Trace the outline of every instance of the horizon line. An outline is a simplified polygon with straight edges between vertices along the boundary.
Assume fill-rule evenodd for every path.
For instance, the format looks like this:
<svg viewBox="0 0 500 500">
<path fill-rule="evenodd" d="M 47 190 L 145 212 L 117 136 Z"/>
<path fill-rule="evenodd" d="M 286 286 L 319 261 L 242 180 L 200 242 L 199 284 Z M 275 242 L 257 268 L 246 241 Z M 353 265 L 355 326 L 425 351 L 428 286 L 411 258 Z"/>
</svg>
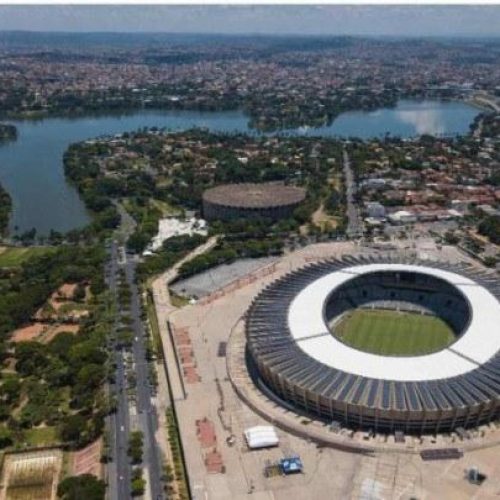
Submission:
<svg viewBox="0 0 500 500">
<path fill-rule="evenodd" d="M 10 33 L 29 34 L 49 34 L 80 35 L 84 34 L 91 35 L 118 35 L 122 34 L 145 35 L 164 35 L 187 36 L 212 36 L 235 37 L 266 37 L 275 38 L 292 37 L 315 38 L 384 38 L 407 39 L 417 39 L 421 38 L 430 39 L 451 39 L 456 38 L 483 39 L 500 38 L 500 33 L 493 33 L 487 34 L 479 33 L 475 34 L 471 33 L 441 34 L 401 34 L 381 33 L 377 34 L 373 33 L 340 33 L 336 34 L 318 33 L 305 33 L 293 32 L 283 33 L 261 32 L 246 32 L 242 33 L 199 31 L 187 32 L 171 31 L 146 31 L 126 30 L 122 31 L 108 30 L 98 30 L 94 31 L 84 30 L 69 31 L 61 30 L 41 30 L 19 29 L 0 29 L 0 34 Z"/>
</svg>

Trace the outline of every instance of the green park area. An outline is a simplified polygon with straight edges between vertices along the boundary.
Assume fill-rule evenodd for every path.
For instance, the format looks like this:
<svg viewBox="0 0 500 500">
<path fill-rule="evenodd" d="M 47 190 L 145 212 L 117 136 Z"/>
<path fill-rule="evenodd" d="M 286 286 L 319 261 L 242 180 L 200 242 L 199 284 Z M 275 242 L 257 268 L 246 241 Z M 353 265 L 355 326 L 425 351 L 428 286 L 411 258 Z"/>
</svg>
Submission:
<svg viewBox="0 0 500 500">
<path fill-rule="evenodd" d="M 0 247 L 0 267 L 16 267 L 27 261 L 33 257 L 43 255 L 55 251 L 50 247 Z"/>
</svg>

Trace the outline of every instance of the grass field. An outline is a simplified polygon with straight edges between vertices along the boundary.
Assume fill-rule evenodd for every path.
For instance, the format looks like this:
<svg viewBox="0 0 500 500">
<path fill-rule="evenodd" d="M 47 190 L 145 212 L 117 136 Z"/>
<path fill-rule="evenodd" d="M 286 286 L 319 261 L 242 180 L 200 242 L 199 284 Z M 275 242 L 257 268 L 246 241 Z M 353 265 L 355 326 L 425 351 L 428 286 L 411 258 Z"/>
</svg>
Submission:
<svg viewBox="0 0 500 500">
<path fill-rule="evenodd" d="M 362 351 L 385 355 L 420 355 L 440 350 L 451 343 L 455 337 L 450 327 L 442 320 L 436 317 L 422 315 L 413 313 L 379 310 L 360 310 L 353 311 L 343 318 L 335 326 L 335 335 L 345 343 Z"/>
<path fill-rule="evenodd" d="M 51 426 L 47 426 L 45 427 L 33 428 L 26 430 L 23 440 L 29 447 L 34 447 L 51 445 L 59 443 L 57 436 L 56 428 Z"/>
<path fill-rule="evenodd" d="M 20 265 L 27 260 L 33 256 L 42 255 L 46 253 L 53 252 L 55 249 L 48 247 L 30 247 L 26 248 L 20 247 L 0 247 L 0 267 L 15 267 Z"/>
</svg>

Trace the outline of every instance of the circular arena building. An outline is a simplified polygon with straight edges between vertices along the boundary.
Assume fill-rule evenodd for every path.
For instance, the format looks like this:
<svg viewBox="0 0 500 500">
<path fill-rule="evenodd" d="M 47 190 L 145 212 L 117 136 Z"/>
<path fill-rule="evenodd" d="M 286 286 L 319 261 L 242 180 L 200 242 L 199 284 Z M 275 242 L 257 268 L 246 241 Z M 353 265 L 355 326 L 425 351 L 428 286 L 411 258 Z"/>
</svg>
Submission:
<svg viewBox="0 0 500 500">
<path fill-rule="evenodd" d="M 428 261 L 346 256 L 341 259 L 316 263 L 286 275 L 265 288 L 253 301 L 245 319 L 249 365 L 257 382 L 267 393 L 288 407 L 293 406 L 302 413 L 354 428 L 386 433 L 401 431 L 407 434 L 439 433 L 478 426 L 500 417 L 500 283 L 496 276 L 464 264 L 455 265 Z"/>
<path fill-rule="evenodd" d="M 294 209 L 305 199 L 306 193 L 304 188 L 275 183 L 264 183 L 260 184 L 242 183 L 221 185 L 207 190 L 203 193 L 203 214 L 205 219 L 210 220 L 218 219 L 225 220 L 244 218 L 267 218 L 276 220 L 292 216 Z"/>
</svg>

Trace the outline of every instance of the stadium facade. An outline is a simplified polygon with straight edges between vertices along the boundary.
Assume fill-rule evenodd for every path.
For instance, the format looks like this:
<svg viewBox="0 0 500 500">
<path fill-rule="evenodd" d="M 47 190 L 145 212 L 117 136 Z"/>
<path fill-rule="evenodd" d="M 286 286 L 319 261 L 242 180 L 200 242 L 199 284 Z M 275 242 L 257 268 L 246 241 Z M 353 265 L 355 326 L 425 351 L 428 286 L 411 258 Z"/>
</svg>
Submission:
<svg viewBox="0 0 500 500">
<path fill-rule="evenodd" d="M 301 411 L 329 422 L 336 421 L 348 427 L 390 433 L 400 430 L 408 434 L 438 433 L 477 426 L 497 419 L 500 415 L 500 285 L 496 276 L 462 264 L 453 265 L 435 261 L 403 260 L 399 257 L 373 258 L 348 256 L 338 260 L 331 260 L 313 264 L 286 275 L 265 288 L 254 300 L 247 314 L 246 331 L 249 361 L 255 368 L 257 382 L 273 393 L 275 398 Z M 455 338 L 451 344 L 438 351 L 418 356 L 384 356 L 362 351 L 347 345 L 334 335 L 335 320 L 347 311 L 358 308 L 379 308 L 433 315 L 442 318 L 453 330 Z"/>
<path fill-rule="evenodd" d="M 259 184 L 247 183 L 222 185 L 206 190 L 203 194 L 203 215 L 205 219 L 212 220 L 216 219 L 225 220 L 244 218 L 267 218 L 273 220 L 291 217 L 296 207 L 305 199 L 306 193 L 303 188 L 276 183 L 265 183 Z"/>
</svg>

